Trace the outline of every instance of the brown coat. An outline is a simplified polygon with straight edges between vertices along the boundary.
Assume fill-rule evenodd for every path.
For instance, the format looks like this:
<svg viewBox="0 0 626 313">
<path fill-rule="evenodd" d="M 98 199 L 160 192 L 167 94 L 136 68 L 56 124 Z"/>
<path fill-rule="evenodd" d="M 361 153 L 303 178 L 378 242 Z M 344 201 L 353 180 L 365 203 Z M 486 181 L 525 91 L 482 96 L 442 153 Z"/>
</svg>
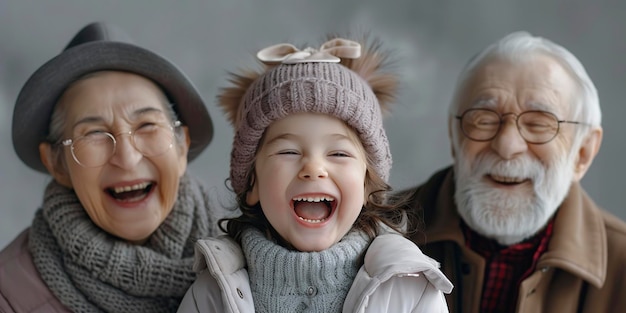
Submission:
<svg viewBox="0 0 626 313">
<path fill-rule="evenodd" d="M 516 312 L 527 312 L 531 313 L 550 312 L 566 313 L 571 312 L 595 313 L 600 312 L 626 312 L 626 223 L 596 206 L 579 184 L 575 183 L 557 213 L 552 237 L 547 250 L 540 258 L 534 272 L 523 281 L 520 288 Z M 423 249 L 424 253 L 441 262 L 443 270 L 455 287 L 451 294 L 446 295 L 450 312 L 478 312 L 485 270 L 485 260 L 464 245 L 464 236 L 459 226 L 460 218 L 453 200 L 454 190 L 453 170 L 447 168 L 433 175 L 425 184 L 402 192 L 412 198 L 411 209 L 423 208 L 425 231 L 411 238 Z"/>
</svg>

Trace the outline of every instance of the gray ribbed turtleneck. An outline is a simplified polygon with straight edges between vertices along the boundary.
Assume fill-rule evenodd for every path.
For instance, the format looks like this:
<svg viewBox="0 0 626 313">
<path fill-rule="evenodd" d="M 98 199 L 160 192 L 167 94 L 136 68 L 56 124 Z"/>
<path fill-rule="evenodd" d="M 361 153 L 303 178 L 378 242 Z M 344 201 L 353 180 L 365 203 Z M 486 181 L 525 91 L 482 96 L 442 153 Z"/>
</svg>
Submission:
<svg viewBox="0 0 626 313">
<path fill-rule="evenodd" d="M 328 249 L 320 252 L 304 252 L 289 250 L 265 238 L 259 230 L 249 229 L 243 232 L 242 241 L 242 247 L 246 258 L 256 312 L 341 312 L 345 298 L 358 271 L 359 265 L 359 257 L 368 244 L 367 236 L 359 232 L 351 232 L 340 241 Z"/>
</svg>

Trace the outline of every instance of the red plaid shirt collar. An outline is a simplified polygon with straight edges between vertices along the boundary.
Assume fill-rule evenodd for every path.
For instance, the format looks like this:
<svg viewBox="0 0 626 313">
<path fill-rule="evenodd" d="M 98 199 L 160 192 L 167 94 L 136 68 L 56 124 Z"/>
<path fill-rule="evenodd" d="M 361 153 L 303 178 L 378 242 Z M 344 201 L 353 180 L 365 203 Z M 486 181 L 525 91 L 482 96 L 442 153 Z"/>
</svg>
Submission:
<svg viewBox="0 0 626 313">
<path fill-rule="evenodd" d="M 494 240 L 483 237 L 462 223 L 466 245 L 471 249 L 485 258 L 486 264 L 480 311 L 484 313 L 493 312 L 515 312 L 519 287 L 522 281 L 533 272 L 540 256 L 546 251 L 553 227 L 553 219 L 551 219 L 545 228 L 534 236 L 520 243 L 509 246 L 502 246 Z"/>
</svg>

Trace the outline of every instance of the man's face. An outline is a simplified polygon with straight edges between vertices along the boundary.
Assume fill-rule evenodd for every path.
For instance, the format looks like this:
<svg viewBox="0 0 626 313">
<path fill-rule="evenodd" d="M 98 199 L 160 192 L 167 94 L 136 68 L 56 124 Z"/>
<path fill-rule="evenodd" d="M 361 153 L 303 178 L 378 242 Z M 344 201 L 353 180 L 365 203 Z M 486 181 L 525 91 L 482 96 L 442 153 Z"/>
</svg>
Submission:
<svg viewBox="0 0 626 313">
<path fill-rule="evenodd" d="M 522 62 L 514 62 L 498 59 L 493 59 L 478 67 L 466 83 L 460 95 L 458 115 L 471 108 L 488 108 L 501 114 L 514 113 L 506 116 L 499 132 L 493 140 L 482 142 L 474 141 L 465 137 L 460 130 L 459 122 L 455 120 L 452 126 L 453 153 L 455 158 L 456 188 L 455 198 L 460 215 L 471 228 L 485 236 L 497 240 L 502 244 L 507 245 L 519 242 L 531 236 L 541 229 L 556 210 L 567 194 L 574 177 L 574 168 L 579 156 L 572 147 L 576 125 L 562 123 L 558 134 L 553 140 L 543 144 L 528 144 L 521 136 L 516 126 L 515 119 L 518 114 L 531 110 L 540 110 L 552 113 L 560 120 L 569 120 L 575 85 L 568 72 L 554 59 L 545 55 L 537 55 Z"/>
</svg>

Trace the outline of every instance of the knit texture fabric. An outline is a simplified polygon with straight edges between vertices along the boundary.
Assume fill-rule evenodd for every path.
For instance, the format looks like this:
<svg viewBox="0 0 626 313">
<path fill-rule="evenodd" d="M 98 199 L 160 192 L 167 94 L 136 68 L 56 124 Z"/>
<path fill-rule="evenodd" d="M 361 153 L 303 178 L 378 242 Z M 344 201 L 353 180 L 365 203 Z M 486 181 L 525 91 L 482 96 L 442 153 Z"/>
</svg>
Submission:
<svg viewBox="0 0 626 313">
<path fill-rule="evenodd" d="M 265 238 L 261 232 L 253 227 L 244 231 L 242 238 L 242 247 L 247 263 L 250 282 L 256 312 L 286 313 L 303 312 L 341 312 L 345 299 L 359 268 L 359 258 L 368 246 L 369 240 L 367 236 L 361 232 L 354 231 L 345 236 L 340 242 L 321 252 L 304 252 L 289 250 Z"/>
<path fill-rule="evenodd" d="M 73 191 L 53 181 L 47 186 L 42 209 L 38 210 L 30 230 L 29 248 L 33 256 L 33 261 L 43 280 L 57 298 L 73 312 L 175 312 L 186 291 L 196 278 L 192 269 L 194 244 L 197 239 L 217 234 L 214 218 L 210 214 L 208 192 L 201 184 L 185 175 L 181 179 L 177 200 L 171 213 L 144 245 L 133 245 L 108 234 L 92 222 Z"/>
<path fill-rule="evenodd" d="M 247 172 L 251 168 L 261 139 L 267 127 L 273 122 L 291 114 L 304 112 L 328 114 L 342 120 L 354 129 L 360 138 L 377 174 L 387 182 L 392 163 L 388 140 L 383 126 L 381 109 L 378 100 L 369 85 L 358 74 L 338 63 L 320 63 L 281 64 L 267 71 L 252 83 L 243 98 L 238 121 L 236 123 L 235 135 L 231 157 L 231 184 L 236 194 L 246 189 Z"/>
</svg>

